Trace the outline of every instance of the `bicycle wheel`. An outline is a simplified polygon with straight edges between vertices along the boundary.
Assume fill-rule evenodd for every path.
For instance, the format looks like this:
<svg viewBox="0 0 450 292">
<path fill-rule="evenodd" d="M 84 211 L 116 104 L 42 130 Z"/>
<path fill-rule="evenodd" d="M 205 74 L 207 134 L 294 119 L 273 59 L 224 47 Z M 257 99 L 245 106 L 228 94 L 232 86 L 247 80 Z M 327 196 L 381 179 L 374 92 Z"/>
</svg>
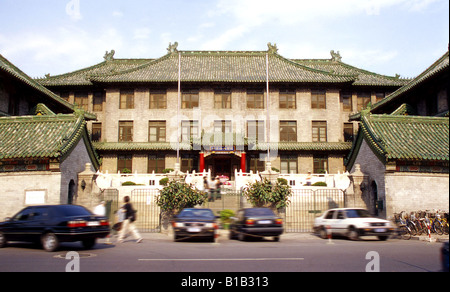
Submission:
<svg viewBox="0 0 450 292">
<path fill-rule="evenodd" d="M 435 221 L 434 224 L 434 229 L 436 233 L 436 234 L 441 235 L 445 234 L 444 233 L 442 223 L 439 221 Z"/>
<path fill-rule="evenodd" d="M 410 222 L 407 223 L 407 225 L 412 236 L 413 236 L 417 235 L 417 231 L 416 227 L 414 223 L 410 221 Z"/>
<path fill-rule="evenodd" d="M 400 236 L 403 240 L 407 240 L 411 239 L 411 234 L 409 230 L 406 226 L 400 226 L 398 231 Z"/>
</svg>

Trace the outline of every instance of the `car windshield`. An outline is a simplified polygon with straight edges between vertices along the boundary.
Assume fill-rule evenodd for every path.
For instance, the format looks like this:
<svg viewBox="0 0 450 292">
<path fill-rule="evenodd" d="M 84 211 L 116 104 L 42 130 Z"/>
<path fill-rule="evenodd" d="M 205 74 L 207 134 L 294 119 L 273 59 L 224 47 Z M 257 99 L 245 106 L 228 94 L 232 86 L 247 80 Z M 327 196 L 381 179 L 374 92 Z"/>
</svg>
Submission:
<svg viewBox="0 0 450 292">
<path fill-rule="evenodd" d="M 186 209 L 182 211 L 177 217 L 182 218 L 180 217 L 189 218 L 198 218 L 213 219 L 215 218 L 213 212 L 209 209 Z"/>
<path fill-rule="evenodd" d="M 272 210 L 267 208 L 257 208 L 255 209 L 250 209 L 246 210 L 246 215 L 249 216 L 274 216 L 274 214 Z"/>
<path fill-rule="evenodd" d="M 351 210 L 346 210 L 346 214 L 347 218 L 366 218 L 373 217 L 367 210 L 361 209 L 349 209 Z"/>
<path fill-rule="evenodd" d="M 89 216 L 93 214 L 88 210 L 85 208 L 81 206 L 71 205 L 60 205 L 62 206 L 58 206 L 57 210 L 61 215 L 69 217 L 74 216 Z"/>
</svg>

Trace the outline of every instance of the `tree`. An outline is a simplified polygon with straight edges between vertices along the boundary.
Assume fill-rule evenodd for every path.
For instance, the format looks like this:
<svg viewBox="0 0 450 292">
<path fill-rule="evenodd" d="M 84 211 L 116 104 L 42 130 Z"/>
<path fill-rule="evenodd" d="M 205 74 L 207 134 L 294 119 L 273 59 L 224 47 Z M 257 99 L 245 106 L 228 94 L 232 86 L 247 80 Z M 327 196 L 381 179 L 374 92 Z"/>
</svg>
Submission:
<svg viewBox="0 0 450 292">
<path fill-rule="evenodd" d="M 250 184 L 243 194 L 251 204 L 255 207 L 267 207 L 276 210 L 282 209 L 288 206 L 290 202 L 290 197 L 292 196 L 292 192 L 291 188 L 287 185 L 282 184 L 279 180 L 275 185 L 272 185 L 269 180 L 266 179 Z"/>
<path fill-rule="evenodd" d="M 175 214 L 185 208 L 192 208 L 197 205 L 201 205 L 205 202 L 207 198 L 206 194 L 192 187 L 188 184 L 184 182 L 174 181 L 170 181 L 167 186 L 164 187 L 156 198 L 156 204 L 161 208 L 161 212 L 163 217 L 163 227 L 167 230 L 168 225 L 174 214 Z"/>
</svg>

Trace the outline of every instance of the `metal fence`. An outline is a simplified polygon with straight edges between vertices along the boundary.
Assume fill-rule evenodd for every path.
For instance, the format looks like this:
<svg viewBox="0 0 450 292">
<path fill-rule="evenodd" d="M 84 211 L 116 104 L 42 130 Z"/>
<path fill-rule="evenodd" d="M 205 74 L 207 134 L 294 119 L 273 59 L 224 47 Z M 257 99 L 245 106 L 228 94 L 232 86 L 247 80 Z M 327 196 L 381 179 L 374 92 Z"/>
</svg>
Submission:
<svg viewBox="0 0 450 292">
<path fill-rule="evenodd" d="M 311 232 L 314 221 L 314 219 L 325 211 L 332 208 L 344 207 L 344 191 L 337 189 L 322 188 L 324 189 L 303 189 L 293 190 L 293 194 L 290 205 L 286 208 L 285 219 L 285 232 Z"/>
<path fill-rule="evenodd" d="M 285 232 L 291 233 L 302 232 L 311 232 L 314 221 L 314 219 L 325 211 L 332 208 L 345 207 L 344 200 L 344 192 L 338 189 L 322 188 L 304 189 L 293 190 L 293 194 L 290 204 L 285 210 Z M 161 231 L 161 213 L 160 209 L 156 204 L 156 198 L 160 191 L 153 189 L 136 189 L 131 192 L 131 201 L 134 207 L 137 211 L 137 220 L 135 223 L 139 231 L 145 233 L 156 233 Z M 227 209 L 235 212 L 241 208 L 247 207 L 251 207 L 242 196 L 242 191 L 222 190 L 221 194 L 213 194 L 202 207 L 213 209 L 214 214 L 219 215 L 221 211 Z M 119 207 L 119 191 L 116 189 L 107 189 L 103 191 L 103 198 L 106 203 L 107 211 L 107 215 L 114 224 L 116 221 L 115 214 Z"/>
<path fill-rule="evenodd" d="M 156 198 L 160 191 L 153 189 L 134 189 L 131 194 L 131 200 L 133 207 L 137 212 L 137 219 L 135 223 L 136 226 L 139 231 L 145 233 L 155 233 L 160 232 L 161 228 L 161 224 L 160 207 L 156 203 Z"/>
</svg>

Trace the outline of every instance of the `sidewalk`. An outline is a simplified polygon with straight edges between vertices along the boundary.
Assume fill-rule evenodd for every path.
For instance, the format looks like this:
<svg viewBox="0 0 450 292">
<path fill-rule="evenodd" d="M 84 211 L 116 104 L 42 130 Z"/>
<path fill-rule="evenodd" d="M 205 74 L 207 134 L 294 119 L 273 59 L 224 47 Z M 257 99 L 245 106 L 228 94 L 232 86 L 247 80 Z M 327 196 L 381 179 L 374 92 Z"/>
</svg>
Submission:
<svg viewBox="0 0 450 292">
<path fill-rule="evenodd" d="M 431 237 L 431 242 L 435 242 L 442 243 L 448 241 L 449 241 L 449 235 L 440 235 L 432 234 Z M 422 235 L 418 236 L 412 236 L 411 240 L 430 241 L 430 237 L 427 235 Z"/>
</svg>

